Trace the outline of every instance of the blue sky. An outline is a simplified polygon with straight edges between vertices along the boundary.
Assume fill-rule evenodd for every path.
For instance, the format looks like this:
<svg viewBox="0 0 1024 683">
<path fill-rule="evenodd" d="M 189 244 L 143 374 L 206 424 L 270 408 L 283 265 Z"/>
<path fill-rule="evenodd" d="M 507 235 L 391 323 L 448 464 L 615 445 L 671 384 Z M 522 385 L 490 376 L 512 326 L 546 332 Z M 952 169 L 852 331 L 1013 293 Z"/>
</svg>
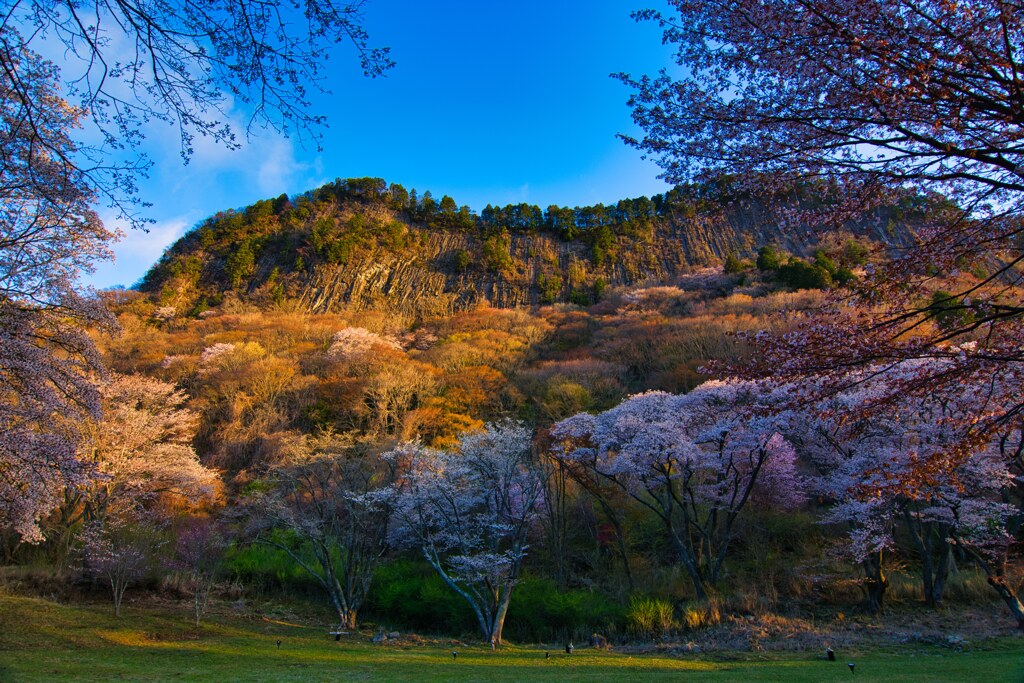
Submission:
<svg viewBox="0 0 1024 683">
<path fill-rule="evenodd" d="M 116 248 L 116 263 L 100 265 L 86 283 L 99 288 L 135 283 L 175 238 L 217 210 L 245 206 L 259 199 L 309 190 L 335 178 L 375 176 L 439 196 L 446 194 L 478 211 L 486 205 L 525 201 L 539 205 L 583 205 L 666 191 L 655 165 L 614 137 L 616 133 L 634 131 L 627 106 L 628 88 L 608 76 L 613 72 L 652 73 L 671 62 L 671 49 L 662 46 L 656 25 L 632 21 L 630 11 L 661 3 L 602 0 L 589 2 L 533 1 L 503 3 L 438 0 L 431 2 L 372 0 L 367 5 L 367 27 L 375 45 L 389 45 L 397 65 L 385 78 L 365 79 L 351 50 L 338 49 L 329 64 L 331 96 L 315 97 L 314 110 L 327 115 L 329 123 L 320 153 L 270 131 L 257 132 L 241 150 L 229 151 L 200 140 L 188 166 L 181 164 L 174 130 L 151 130 L 145 148 L 156 163 L 150 177 L 141 183 L 142 198 L 153 203 L 147 214 L 156 221 L 148 234 L 130 230 Z M 233 117 L 243 122 L 245 111 L 234 111 Z"/>
</svg>

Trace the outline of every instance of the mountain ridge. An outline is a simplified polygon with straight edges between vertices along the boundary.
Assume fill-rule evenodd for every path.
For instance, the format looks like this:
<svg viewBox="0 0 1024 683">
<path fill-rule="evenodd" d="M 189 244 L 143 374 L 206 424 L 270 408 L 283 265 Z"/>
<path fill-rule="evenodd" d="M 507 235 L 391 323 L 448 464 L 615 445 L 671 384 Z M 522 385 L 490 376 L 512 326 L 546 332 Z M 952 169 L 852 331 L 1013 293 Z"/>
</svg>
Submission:
<svg viewBox="0 0 1024 683">
<path fill-rule="evenodd" d="M 606 288 L 670 283 L 693 270 L 721 264 L 728 256 L 753 257 L 761 246 L 776 245 L 798 256 L 808 256 L 821 239 L 809 226 L 793 226 L 783 215 L 788 207 L 768 204 L 733 194 L 728 185 L 675 189 L 663 195 L 623 200 L 614 205 L 541 208 L 525 204 L 486 208 L 478 215 L 446 196 L 439 201 L 377 178 L 340 179 L 299 196 L 262 200 L 244 209 L 224 211 L 206 219 L 173 244 L 138 286 L 164 303 L 194 314 L 221 301 L 228 292 L 263 306 L 290 301 L 310 312 L 373 308 L 418 316 L 446 315 L 484 303 L 504 309 L 562 302 L 593 304 Z M 924 197 L 893 206 L 847 226 L 849 234 L 889 245 L 906 244 L 924 213 Z M 789 198 L 791 202 L 813 201 L 812 193 L 804 191 Z"/>
</svg>

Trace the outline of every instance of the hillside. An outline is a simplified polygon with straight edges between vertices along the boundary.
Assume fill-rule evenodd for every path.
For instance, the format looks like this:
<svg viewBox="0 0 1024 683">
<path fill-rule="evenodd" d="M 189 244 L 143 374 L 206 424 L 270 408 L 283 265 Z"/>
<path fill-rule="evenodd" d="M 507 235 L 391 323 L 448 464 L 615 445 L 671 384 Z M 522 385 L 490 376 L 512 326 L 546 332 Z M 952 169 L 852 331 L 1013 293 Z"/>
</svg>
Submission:
<svg viewBox="0 0 1024 683">
<path fill-rule="evenodd" d="M 390 466 L 411 449 L 459 454 L 429 472 L 456 472 L 473 439 L 509 428 L 523 433 L 516 451 L 544 487 L 524 542 L 529 544 L 507 633 L 542 641 L 595 632 L 622 638 L 698 635 L 763 614 L 777 624 L 801 614 L 850 608 L 862 598 L 868 611 L 933 595 L 911 535 L 923 533 L 912 513 L 890 519 L 892 558 L 869 565 L 854 555 L 863 525 L 834 516 L 838 507 L 818 495 L 838 474 L 818 466 L 832 456 L 833 442 L 816 451 L 820 414 L 769 424 L 771 436 L 749 432 L 765 422 L 736 415 L 743 381 L 706 382 L 708 369 L 752 359 L 751 336 L 762 331 L 784 333 L 819 316 L 832 297 L 825 289 L 863 276 L 886 255 L 866 252 L 868 237 L 897 247 L 922 217 L 914 206 L 891 210 L 886 219 L 814 244 L 757 205 L 680 195 L 620 202 L 614 208 L 488 207 L 480 215 L 373 180 L 340 182 L 299 197 L 282 197 L 214 216 L 180 241 L 148 276 L 143 290 L 104 293 L 122 333 L 97 340 L 113 379 L 104 388 L 105 416 L 92 429 L 100 459 L 132 454 L 130 490 L 96 484 L 96 500 L 130 501 L 137 485 L 147 513 L 158 504 L 182 517 L 215 514 L 237 540 L 222 569 L 244 595 L 319 596 L 322 585 L 308 569 L 322 544 L 305 529 L 320 529 L 314 502 L 352 500 L 353 487 L 401 480 L 412 461 Z M 396 544 L 367 572 L 360 613 L 392 628 L 473 633 L 473 616 L 420 554 Z M 684 443 L 685 463 L 630 469 L 639 473 L 696 471 L 693 476 L 646 479 L 627 489 L 587 460 L 564 457 L 565 424 L 605 426 L 611 415 L 639 433 L 637 457 L 659 456 Z M 762 470 L 745 466 L 785 439 L 755 491 L 725 526 L 715 526 L 721 509 L 700 499 L 705 490 L 672 488 L 672 500 L 689 500 L 697 524 L 677 526 L 648 503 L 666 487 L 718 480 L 738 492 Z M 957 555 L 942 604 L 995 610 L 984 571 Z M 697 527 L 723 574 L 708 579 L 688 573 L 675 529 Z M 76 501 L 70 502 L 44 549 L 53 564 L 67 563 Z M 378 531 L 402 518 L 370 511 L 355 542 L 381 548 Z M 969 269 L 936 280 L 956 291 L 984 288 L 984 275 Z M 137 446 L 138 424 L 181 426 Z M 654 422 L 664 405 L 698 405 L 707 406 Z M 741 644 L 761 648 L 767 631 L 759 629 Z M 158 469 L 170 438 L 178 459 Z M 586 445 L 598 429 L 569 436 Z M 335 624 L 356 614 L 334 609 Z M 693 422 L 692 438 L 674 427 Z M 1009 576 L 1019 577 L 1019 566 L 1003 564 Z"/>
<path fill-rule="evenodd" d="M 562 302 L 594 303 L 606 288 L 671 282 L 697 268 L 721 263 L 729 254 L 750 258 L 762 245 L 775 244 L 797 255 L 808 255 L 818 242 L 814 230 L 785 222 L 781 209 L 730 195 L 727 188 L 677 188 L 664 195 L 623 200 L 614 205 L 544 209 L 524 204 L 496 208 L 488 206 L 478 216 L 446 195 L 439 201 L 376 178 L 339 180 L 296 197 L 283 196 L 212 216 L 180 239 L 146 275 L 140 288 L 179 310 L 197 313 L 220 302 L 227 292 L 261 306 L 293 299 L 308 312 L 332 312 L 344 308 L 386 310 L 417 316 L 444 316 L 482 304 L 505 308 Z M 906 202 L 847 229 L 852 233 L 886 244 L 904 244 L 921 212 Z M 790 202 L 807 203 L 813 199 L 795 196 Z"/>
</svg>

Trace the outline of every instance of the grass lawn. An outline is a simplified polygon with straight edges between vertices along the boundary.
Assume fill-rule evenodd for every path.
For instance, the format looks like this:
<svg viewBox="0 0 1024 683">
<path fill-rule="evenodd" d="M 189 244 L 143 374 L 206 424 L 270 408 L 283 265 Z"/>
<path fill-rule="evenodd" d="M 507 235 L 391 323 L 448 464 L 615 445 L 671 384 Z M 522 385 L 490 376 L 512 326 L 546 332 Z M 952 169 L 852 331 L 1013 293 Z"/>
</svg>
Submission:
<svg viewBox="0 0 1024 683">
<path fill-rule="evenodd" d="M 913 646 L 902 652 L 895 649 L 841 653 L 841 661 L 829 664 L 816 653 L 758 655 L 743 653 L 676 658 L 654 655 L 634 655 L 579 649 L 571 656 L 555 651 L 547 661 L 541 647 L 507 646 L 495 653 L 481 646 L 458 647 L 459 657 L 453 662 L 450 647 L 375 645 L 358 636 L 337 643 L 321 629 L 270 622 L 216 617 L 196 630 L 188 623 L 185 611 L 126 609 L 123 617 L 115 620 L 109 607 L 71 607 L 37 599 L 0 596 L 0 681 L 13 683 L 43 681 L 270 681 L 311 683 L 318 681 L 552 681 L 563 683 L 606 680 L 815 681 L 1011 681 L 1024 683 L 1024 653 L 1020 639 L 995 640 L 967 652 Z M 855 674 L 849 672 L 846 661 L 856 662 Z"/>
</svg>

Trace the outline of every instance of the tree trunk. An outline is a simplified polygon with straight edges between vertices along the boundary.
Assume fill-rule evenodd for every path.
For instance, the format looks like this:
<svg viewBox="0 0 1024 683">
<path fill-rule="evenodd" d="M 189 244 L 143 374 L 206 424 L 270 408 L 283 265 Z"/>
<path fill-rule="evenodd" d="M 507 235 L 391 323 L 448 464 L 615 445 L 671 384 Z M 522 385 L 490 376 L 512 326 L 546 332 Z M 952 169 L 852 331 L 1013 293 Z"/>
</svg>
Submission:
<svg viewBox="0 0 1024 683">
<path fill-rule="evenodd" d="M 634 581 L 631 570 L 629 552 L 625 540 L 621 523 L 614 509 L 600 496 L 594 495 L 594 500 L 598 503 L 615 532 L 616 546 L 617 553 L 622 562 L 630 594 L 634 591 Z"/>
<path fill-rule="evenodd" d="M 931 606 L 937 606 L 941 603 L 944 593 L 946 581 L 949 575 L 951 555 L 951 548 L 947 542 L 941 541 L 942 552 L 935 570 L 934 577 L 930 594 L 926 595 L 926 602 Z"/>
<path fill-rule="evenodd" d="M 634 581 L 631 570 L 629 553 L 622 530 L 621 525 L 616 518 L 612 518 L 613 526 L 615 530 L 617 548 L 619 556 L 622 562 L 630 592 L 634 591 Z"/>
<path fill-rule="evenodd" d="M 677 551 L 691 581 L 695 591 L 695 599 L 704 601 L 708 599 L 708 592 L 705 583 L 695 559 L 682 542 L 676 539 Z"/>
<path fill-rule="evenodd" d="M 866 608 L 873 616 L 882 613 L 884 596 L 888 586 L 888 580 L 884 573 L 883 566 L 883 552 L 875 552 L 869 554 L 862 563 L 865 573 Z"/>
<path fill-rule="evenodd" d="M 470 604 L 473 609 L 478 621 L 482 636 L 485 642 L 489 642 L 493 634 L 493 622 L 489 622 L 487 615 L 485 615 L 480 606 L 466 593 L 460 589 L 459 594 L 463 596 Z M 450 586 L 454 584 L 449 583 Z"/>
<path fill-rule="evenodd" d="M 344 630 L 348 628 L 347 626 L 350 610 L 340 589 L 340 585 L 333 573 L 331 565 L 324 565 L 321 559 L 321 565 L 324 569 L 324 575 L 313 574 L 318 578 L 330 597 L 331 604 L 335 611 L 340 629 Z"/>
<path fill-rule="evenodd" d="M 18 550 L 21 546 L 20 536 L 14 533 L 5 532 L 2 534 L 3 542 L 3 561 L 5 566 L 9 566 L 15 563 L 15 557 Z M 62 566 L 63 562 L 59 564 Z"/>
<path fill-rule="evenodd" d="M 493 622 L 489 622 L 483 610 L 483 606 L 469 593 L 457 584 L 445 571 L 439 560 L 425 545 L 421 549 L 426 560 L 433 567 L 445 584 L 466 601 L 472 609 L 476 617 L 484 639 L 488 640 L 492 637 L 493 629 Z"/>
<path fill-rule="evenodd" d="M 195 625 L 199 627 L 201 619 L 207 608 L 209 603 L 209 597 L 214 585 L 214 580 L 212 575 L 205 575 L 201 572 L 197 572 L 192 575 L 192 579 L 194 590 L 194 606 Z"/>
<path fill-rule="evenodd" d="M 719 578 L 724 562 L 728 548 L 731 542 L 731 530 L 736 518 L 736 512 L 726 514 L 721 532 L 719 534 L 718 553 L 712 558 L 711 554 L 707 557 L 711 563 L 709 568 L 708 581 L 711 586 L 715 586 Z M 713 534 L 714 528 L 709 526 L 709 532 Z"/>
<path fill-rule="evenodd" d="M 1018 628 L 1024 631 L 1024 606 L 1005 578 L 1005 554 L 995 566 L 978 551 L 963 545 L 959 545 L 964 551 L 985 574 L 988 582 L 996 591 L 1006 604 L 1017 623 Z"/>
<path fill-rule="evenodd" d="M 1020 630 L 1024 631 L 1024 606 L 1013 590 L 1003 576 L 997 576 L 989 574 L 987 578 L 988 583 L 994 588 L 1007 605 L 1015 619 Z"/>
<path fill-rule="evenodd" d="M 500 603 L 498 605 L 493 621 L 489 638 L 492 648 L 502 644 L 503 625 L 505 620 L 510 602 L 512 591 L 512 583 L 505 587 Z"/>
<path fill-rule="evenodd" d="M 357 610 L 347 607 L 332 595 L 332 602 L 335 609 L 336 615 L 338 622 L 339 629 L 348 631 L 355 630 L 357 626 Z"/>
<path fill-rule="evenodd" d="M 356 609 L 351 605 L 340 581 L 337 576 L 337 572 L 330 556 L 328 547 L 324 546 L 319 561 L 324 572 L 321 582 L 329 592 L 332 603 L 338 616 L 339 628 L 343 630 L 354 630 L 356 622 Z"/>
<path fill-rule="evenodd" d="M 497 646 L 501 645 L 502 643 L 503 620 L 498 622 L 497 617 L 492 626 L 490 635 L 488 639 L 492 649 L 495 650 Z"/>
<path fill-rule="evenodd" d="M 195 624 L 196 628 L 200 625 L 200 621 L 203 610 L 202 606 L 204 601 L 203 594 L 203 590 L 202 586 L 197 584 L 194 596 L 194 610 Z"/>
<path fill-rule="evenodd" d="M 565 591 L 568 586 L 568 578 L 567 555 L 568 541 L 566 505 L 568 480 L 564 464 L 555 460 L 545 460 L 544 473 L 545 471 L 546 522 L 548 542 L 554 562 L 555 583 L 560 591 Z"/>
<path fill-rule="evenodd" d="M 111 583 L 113 595 L 115 617 L 120 617 L 121 606 L 124 594 L 127 587 L 127 582 L 124 582 L 113 579 L 112 578 Z"/>
<path fill-rule="evenodd" d="M 930 524 L 916 519 L 909 506 L 909 502 L 905 501 L 901 504 L 903 516 L 908 533 L 913 542 L 921 561 L 921 574 L 924 602 L 931 607 L 935 607 L 941 600 L 945 579 L 945 574 L 948 570 L 948 549 L 944 533 L 931 528 Z M 935 558 L 937 542 L 941 544 L 945 552 L 936 565 Z"/>
<path fill-rule="evenodd" d="M 921 554 L 922 564 L 922 574 L 923 594 L 926 605 L 933 607 L 937 606 L 934 597 L 933 565 L 931 555 L 927 551 Z"/>
<path fill-rule="evenodd" d="M 670 511 L 662 519 L 677 551 L 679 557 L 690 578 L 695 591 L 695 597 L 699 600 L 708 600 L 708 594 L 705 577 L 700 570 L 699 557 L 699 552 L 695 552 L 692 542 L 688 534 L 687 524 L 684 519 L 682 524 L 683 528 L 682 535 L 677 531 Z"/>
</svg>

